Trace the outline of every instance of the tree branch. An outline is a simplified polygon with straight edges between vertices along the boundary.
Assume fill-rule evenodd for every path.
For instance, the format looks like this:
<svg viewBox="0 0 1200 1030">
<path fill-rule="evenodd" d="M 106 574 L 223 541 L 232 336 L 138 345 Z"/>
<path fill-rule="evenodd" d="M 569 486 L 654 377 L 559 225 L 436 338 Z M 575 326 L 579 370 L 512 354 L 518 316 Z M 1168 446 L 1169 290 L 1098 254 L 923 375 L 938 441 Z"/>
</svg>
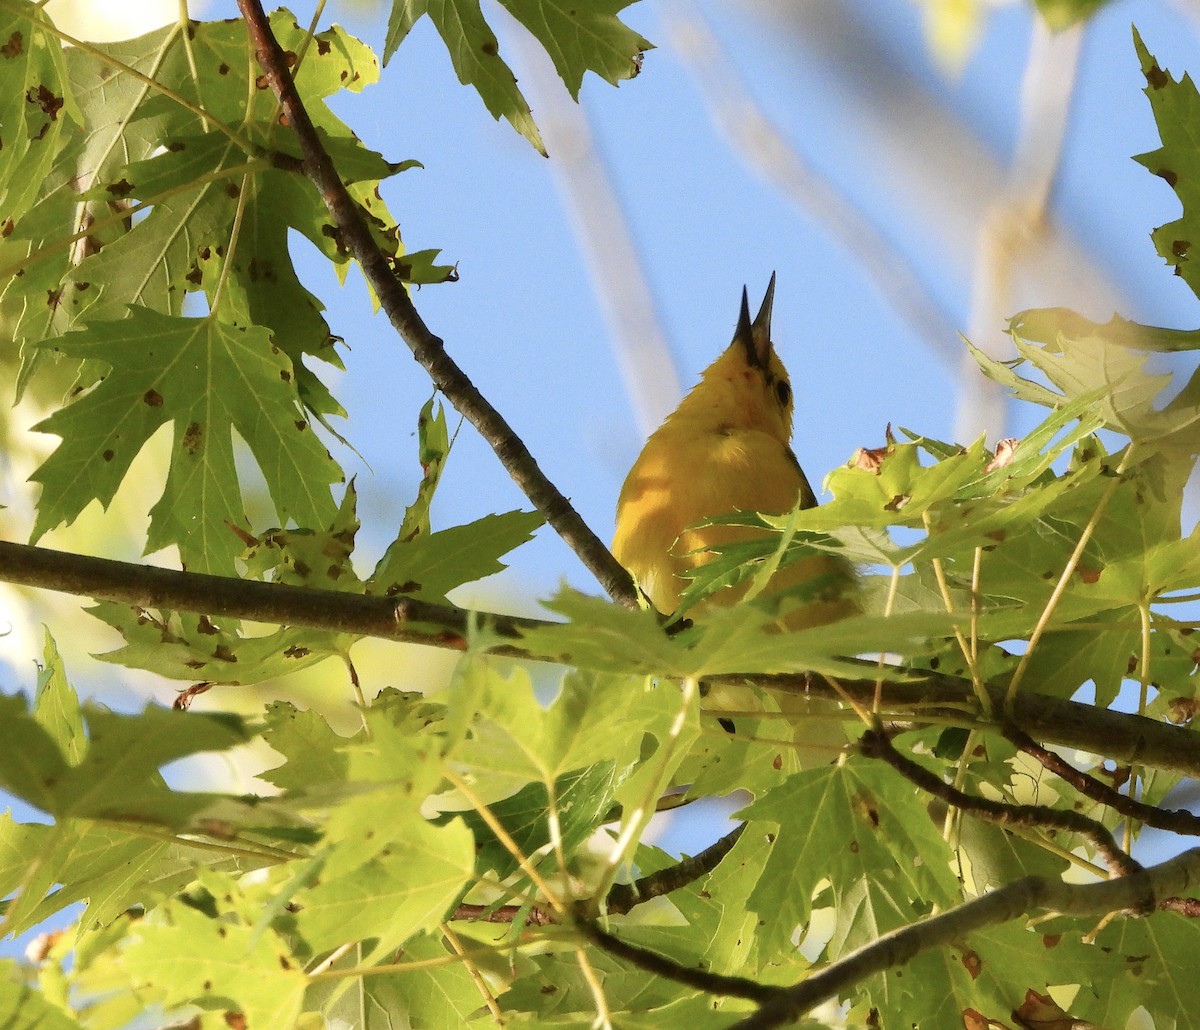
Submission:
<svg viewBox="0 0 1200 1030">
<path fill-rule="evenodd" d="M 1134 714 L 1114 711 L 1030 691 L 1015 698 L 1006 725 L 1014 725 L 1036 739 L 1134 763 L 1173 770 L 1200 778 L 1200 750 L 1192 730 Z M 913 708 L 912 720 L 919 723 L 923 717 L 962 719 L 966 713 L 985 729 L 970 680 L 926 670 L 911 670 L 913 679 L 885 684 L 883 699 L 889 707 Z M 754 686 L 788 693 L 839 700 L 843 694 L 821 676 L 805 673 L 781 674 L 726 674 L 703 678 L 704 685 Z M 874 702 L 876 663 L 862 662 L 862 680 L 837 680 L 841 691 L 870 708 Z M 1004 710 L 1005 685 L 988 684 L 995 712 Z"/>
<path fill-rule="evenodd" d="M 291 78 L 285 58 L 259 0 L 237 0 L 261 64 L 304 154 L 304 169 L 320 193 L 343 240 L 358 263 L 395 329 L 435 384 L 490 445 L 510 475 L 551 526 L 576 553 L 612 599 L 633 607 L 639 603 L 632 579 L 554 485 L 546 477 L 523 442 L 445 351 L 444 342 L 430 331 L 414 308 L 407 290 L 374 240 L 359 208 L 344 185 L 327 151 L 323 146 Z"/>
<path fill-rule="evenodd" d="M 714 973 L 691 966 L 682 965 L 653 951 L 624 941 L 590 922 L 579 921 L 575 928 L 587 939 L 602 950 L 628 962 L 642 970 L 715 995 L 739 997 L 766 1004 L 774 995 L 777 989 L 748 978 Z"/>
<path fill-rule="evenodd" d="M 1119 847 L 1111 834 L 1102 824 L 1072 809 L 1056 809 L 1044 805 L 1010 804 L 968 794 L 945 782 L 937 775 L 898 752 L 886 734 L 879 730 L 870 730 L 863 734 L 859 746 L 864 755 L 883 760 L 916 786 L 956 807 L 997 824 L 1059 829 L 1079 834 L 1087 838 L 1114 871 L 1124 877 L 1141 870 L 1141 866 Z"/>
<path fill-rule="evenodd" d="M 0 581 L 152 608 L 163 608 L 338 632 L 458 650 L 468 646 L 470 613 L 462 609 L 400 597 L 380 597 L 164 569 L 0 541 Z M 1011 714 L 1015 725 L 1034 739 L 1200 777 L 1200 749 L 1191 730 L 1130 713 L 1122 713 L 1024 691 L 1016 699 Z M 883 698 L 887 706 L 914 707 L 917 722 L 922 715 L 980 718 L 969 681 L 926 671 L 921 681 L 886 683 Z M 703 684 L 752 684 L 783 692 L 839 700 L 844 693 L 869 706 L 874 702 L 877 664 L 864 661 L 862 680 L 839 679 L 837 688 L 823 678 L 806 673 L 705 677 Z M 531 660 L 557 661 L 563 656 L 533 653 L 521 645 L 522 631 L 549 625 L 542 620 L 487 613 L 487 624 L 496 635 L 514 642 L 493 647 L 492 653 Z M 1000 711 L 1001 690 L 993 691 Z"/>
<path fill-rule="evenodd" d="M 704 850 L 671 866 L 637 879 L 629 884 L 615 884 L 605 897 L 604 912 L 608 915 L 626 914 L 638 905 L 681 888 L 713 871 L 745 831 L 742 823 Z"/>
<path fill-rule="evenodd" d="M 544 926 L 558 922 L 552 910 L 537 905 L 527 906 L 510 905 L 494 906 L 479 904 L 461 903 L 448 917 L 449 921 L 463 921 L 510 924 L 522 919 L 522 926 Z"/>
<path fill-rule="evenodd" d="M 725 976 L 681 964 L 648 949 L 627 943 L 592 923 L 578 922 L 577 929 L 597 947 L 644 970 L 715 995 L 745 998 L 760 1004 L 759 1011 L 733 1025 L 736 1030 L 764 1030 L 793 1022 L 818 1005 L 874 975 L 902 965 L 929 949 L 961 942 L 972 931 L 1024 917 L 1039 909 L 1062 915 L 1086 916 L 1121 911 L 1140 914 L 1156 908 L 1192 916 L 1200 915 L 1200 900 L 1178 896 L 1200 888 L 1200 849 L 1192 849 L 1160 865 L 1111 880 L 1079 885 L 1045 877 L 1029 876 L 935 916 L 901 927 L 854 951 L 790 987 L 774 987 L 741 977 Z"/>
<path fill-rule="evenodd" d="M 763 1030 L 786 1025 L 824 1001 L 871 976 L 903 964 L 926 950 L 960 941 L 974 930 L 1024 917 L 1039 909 L 1063 915 L 1088 916 L 1124 910 L 1141 911 L 1146 898 L 1165 909 L 1181 910 L 1174 902 L 1190 900 L 1173 897 L 1200 888 L 1200 849 L 1192 849 L 1160 865 L 1111 880 L 1079 885 L 1043 877 L 1026 877 L 948 911 L 892 931 L 790 987 L 779 989 L 757 1012 L 734 1025 L 737 1030 Z"/>
<path fill-rule="evenodd" d="M 178 610 L 310 628 L 464 650 L 468 641 L 468 612 L 449 605 L 438 605 L 402 596 L 392 597 L 358 594 L 165 569 L 0 541 L 0 580 L 144 607 Z M 519 641 L 521 629 L 546 625 L 543 621 L 498 615 L 488 626 L 500 636 Z M 510 653 L 502 646 L 498 652 L 523 657 L 528 653 L 514 645 Z"/>
<path fill-rule="evenodd" d="M 638 905 L 681 888 L 712 872 L 741 836 L 744 829 L 743 823 L 699 853 L 627 884 L 618 882 L 608 891 L 602 907 L 606 915 L 626 914 Z M 538 906 L 533 907 L 510 905 L 496 907 L 476 904 L 460 904 L 450 918 L 454 920 L 477 920 L 495 923 L 512 923 L 524 914 L 525 925 L 546 925 L 557 921 L 553 912 Z M 593 899 L 582 899 L 575 904 L 576 913 L 583 920 L 591 917 Z"/>
<path fill-rule="evenodd" d="M 743 78 L 701 13 L 692 5 L 673 5 L 661 10 L 674 50 L 697 82 L 714 124 L 745 164 L 756 170 L 803 214 L 814 221 L 852 262 L 856 262 L 882 297 L 937 358 L 948 364 L 956 362 L 963 352 L 958 343 L 958 325 L 922 279 L 909 255 L 894 244 L 879 220 L 870 216 L 866 205 L 853 201 L 837 177 L 826 175 L 793 146 L 750 93 Z"/>
<path fill-rule="evenodd" d="M 1150 805 L 1123 794 L 1094 777 L 1076 769 L 1055 753 L 1043 747 L 1017 727 L 1007 726 L 1004 730 L 1005 737 L 1022 751 L 1033 757 L 1045 767 L 1075 788 L 1079 793 L 1124 815 L 1132 817 L 1149 826 L 1188 835 L 1200 835 L 1200 816 L 1184 809 L 1165 809 Z"/>
</svg>

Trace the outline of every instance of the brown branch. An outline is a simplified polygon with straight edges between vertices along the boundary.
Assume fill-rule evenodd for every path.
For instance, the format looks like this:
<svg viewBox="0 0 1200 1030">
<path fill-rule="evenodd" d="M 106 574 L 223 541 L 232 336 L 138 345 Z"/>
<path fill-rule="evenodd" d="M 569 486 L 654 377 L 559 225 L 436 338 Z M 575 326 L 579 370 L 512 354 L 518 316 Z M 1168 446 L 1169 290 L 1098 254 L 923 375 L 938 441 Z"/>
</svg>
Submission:
<svg viewBox="0 0 1200 1030">
<path fill-rule="evenodd" d="M 640 904 L 683 887 L 712 872 L 733 847 L 742 834 L 744 827 L 743 823 L 702 851 L 673 865 L 642 877 L 628 884 L 615 884 L 604 899 L 603 912 L 608 915 L 625 914 Z"/>
<path fill-rule="evenodd" d="M 557 920 L 552 910 L 536 905 L 510 905 L 494 906 L 464 903 L 457 906 L 449 917 L 449 921 L 463 921 L 510 924 L 521 918 L 523 926 L 544 926 L 554 924 Z"/>
<path fill-rule="evenodd" d="M 885 733 L 878 730 L 869 730 L 860 740 L 860 750 L 865 755 L 883 760 L 912 783 L 929 793 L 965 811 L 998 824 L 1058 829 L 1079 834 L 1087 838 L 1112 869 L 1123 877 L 1141 870 L 1141 866 L 1119 847 L 1112 835 L 1102 824 L 1072 809 L 1057 809 L 1042 805 L 1010 804 L 965 793 L 899 752 Z"/>
<path fill-rule="evenodd" d="M 460 650 L 468 645 L 469 613 L 453 606 L 433 604 L 402 596 L 390 597 L 358 594 L 165 569 L 0 541 L 0 580 L 144 607 L 179 610 L 425 644 Z M 501 636 L 518 641 L 521 629 L 545 625 L 542 621 L 497 615 L 489 627 Z M 514 645 L 511 653 L 526 654 Z"/>
<path fill-rule="evenodd" d="M 444 342 L 430 331 L 417 312 L 406 289 L 372 235 L 360 209 L 344 185 L 327 151 L 323 146 L 293 82 L 284 54 L 273 34 L 260 0 L 237 0 L 261 64 L 304 154 L 304 169 L 319 192 L 346 246 L 359 264 L 390 321 L 434 383 L 492 447 L 503 466 L 552 527 L 576 553 L 612 599 L 633 607 L 638 603 L 632 579 L 542 471 L 523 442 L 445 351 Z"/>
<path fill-rule="evenodd" d="M 744 829 L 744 823 L 699 853 L 627 884 L 615 884 L 606 895 L 602 908 L 606 915 L 621 915 L 650 900 L 682 888 L 713 871 L 738 840 Z M 472 904 L 460 904 L 450 918 L 454 920 L 482 921 L 494 923 L 511 923 L 523 917 L 525 925 L 543 926 L 557 921 L 553 911 L 536 906 L 507 905 L 498 907 Z M 575 904 L 576 913 L 582 919 L 591 918 L 594 900 L 582 899 Z"/>
<path fill-rule="evenodd" d="M 576 929 L 598 948 L 644 971 L 715 995 L 738 997 L 759 1003 L 758 1011 L 735 1024 L 734 1030 L 760 1030 L 787 1025 L 830 998 L 843 996 L 848 989 L 874 975 L 902 965 L 924 951 L 960 942 L 976 929 L 1030 916 L 1036 909 L 1069 916 L 1087 916 L 1119 911 L 1142 914 L 1152 908 L 1200 918 L 1200 899 L 1179 894 L 1200 887 L 1200 849 L 1192 849 L 1160 865 L 1111 880 L 1079 885 L 1045 877 L 1028 876 L 938 915 L 901 927 L 854 951 L 790 987 L 772 987 L 747 978 L 724 975 L 684 965 L 648 949 L 627 942 L 589 922 L 577 922 Z M 544 925 L 554 920 L 547 915 L 543 922 L 531 915 L 530 925 Z M 512 921 L 518 908 L 512 905 L 513 915 L 491 921 Z M 492 918 L 481 911 L 477 918 Z M 476 906 L 460 906 L 460 912 Z M 471 918 L 466 913 L 454 918 Z"/>
<path fill-rule="evenodd" d="M 575 924 L 578 931 L 600 949 L 647 972 L 715 995 L 739 997 L 763 1003 L 772 998 L 778 989 L 747 978 L 713 973 L 690 966 L 684 966 L 651 950 L 625 942 L 591 922 L 581 921 Z"/>
<path fill-rule="evenodd" d="M 152 608 L 162 608 L 324 630 L 459 650 L 467 647 L 471 614 L 460 608 L 401 597 L 388 598 L 177 571 L 0 541 L 0 581 Z M 1012 718 L 1032 738 L 1200 777 L 1200 747 L 1192 730 L 1133 714 L 1115 712 L 1072 701 L 1022 691 L 1015 700 Z M 888 706 L 920 706 L 912 718 L 919 723 L 921 715 L 981 719 L 969 681 L 935 673 L 923 673 L 920 681 L 885 683 L 883 699 Z M 803 673 L 747 676 L 733 675 L 705 678 L 705 685 L 754 683 L 775 690 L 837 700 L 845 693 L 870 707 L 874 699 L 877 663 L 863 662 L 863 679 L 839 679 L 838 689 L 821 677 Z M 492 653 L 532 660 L 559 661 L 563 656 L 533 653 L 520 644 L 522 632 L 550 625 L 542 620 L 486 613 L 487 625 L 499 636 L 514 642 L 492 647 Z"/>
<path fill-rule="evenodd" d="M 684 965 L 648 949 L 627 943 L 592 923 L 576 923 L 577 929 L 597 947 L 647 972 L 717 995 L 744 998 L 759 1003 L 759 1010 L 734 1025 L 739 1030 L 764 1030 L 793 1022 L 818 1005 L 874 975 L 905 964 L 921 952 L 958 942 L 977 929 L 1026 917 L 1038 909 L 1062 915 L 1081 916 L 1123 911 L 1140 914 L 1154 908 L 1200 916 L 1200 900 L 1177 895 L 1200 887 L 1200 849 L 1192 849 L 1159 865 L 1110 880 L 1086 884 L 1070 884 L 1048 877 L 1029 876 L 942 913 L 894 930 L 788 987 L 771 987 L 746 978 L 727 976 Z"/>
<path fill-rule="evenodd" d="M 791 986 L 774 990 L 772 997 L 753 1014 L 733 1025 L 738 1030 L 762 1030 L 787 1025 L 828 999 L 840 996 L 849 988 L 867 978 L 903 964 L 922 952 L 961 941 L 980 927 L 1012 921 L 1040 910 L 1071 916 L 1088 916 L 1124 910 L 1142 911 L 1145 898 L 1164 908 L 1174 908 L 1175 896 L 1200 888 L 1200 849 L 1192 849 L 1160 865 L 1111 880 L 1086 884 L 1070 884 L 1046 877 L 1026 877 L 949 910 L 890 932 Z"/>
<path fill-rule="evenodd" d="M 1009 714 L 1011 723 L 1038 740 L 1071 747 L 1127 762 L 1169 769 L 1200 778 L 1200 748 L 1192 730 L 1131 713 L 1118 712 L 1030 691 L 1016 696 Z M 922 715 L 964 719 L 963 704 L 971 705 L 969 715 L 982 729 L 987 723 L 976 705 L 969 680 L 930 671 L 910 672 L 911 680 L 884 684 L 884 703 L 890 706 L 920 706 L 911 719 L 919 724 Z M 789 693 L 839 699 L 840 691 L 821 677 L 805 673 L 786 674 L 732 674 L 706 677 L 705 684 L 752 685 Z M 838 679 L 838 686 L 851 697 L 870 707 L 874 702 L 876 662 L 862 662 L 863 680 Z M 995 711 L 1003 711 L 1005 687 L 988 685 Z"/>
<path fill-rule="evenodd" d="M 1010 726 L 1004 728 L 1004 736 L 1022 751 L 1033 757 L 1047 769 L 1074 787 L 1079 793 L 1124 815 L 1132 817 L 1149 826 L 1188 835 L 1200 835 L 1200 816 L 1184 809 L 1165 809 L 1139 801 L 1114 789 L 1096 778 L 1076 769 L 1055 753 L 1043 747 L 1018 728 Z"/>
</svg>

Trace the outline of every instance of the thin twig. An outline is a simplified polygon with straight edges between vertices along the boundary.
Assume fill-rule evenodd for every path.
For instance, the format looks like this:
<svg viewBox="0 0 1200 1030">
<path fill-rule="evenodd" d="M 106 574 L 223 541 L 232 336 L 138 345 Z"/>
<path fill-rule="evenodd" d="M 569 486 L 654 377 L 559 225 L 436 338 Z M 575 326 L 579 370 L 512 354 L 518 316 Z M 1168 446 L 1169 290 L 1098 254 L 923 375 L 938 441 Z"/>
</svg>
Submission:
<svg viewBox="0 0 1200 1030">
<path fill-rule="evenodd" d="M 871 729 L 859 740 L 862 754 L 883 760 L 912 783 L 929 793 L 972 814 L 996 823 L 1063 830 L 1085 836 L 1117 875 L 1127 876 L 1141 869 L 1140 865 L 1121 849 L 1112 835 L 1102 824 L 1072 809 L 1057 809 L 1044 805 L 1012 804 L 966 794 L 898 751 L 884 732 Z"/>
<path fill-rule="evenodd" d="M 444 342 L 430 331 L 414 308 L 407 290 L 371 234 L 360 209 L 344 185 L 327 151 L 323 146 L 291 78 L 285 58 L 259 0 L 237 0 L 259 60 L 303 151 L 306 173 L 317 188 L 345 244 L 358 263 L 390 321 L 435 384 L 492 447 L 504 467 L 550 525 L 576 553 L 611 598 L 632 607 L 639 603 L 632 579 L 549 479 L 543 474 L 527 447 L 445 351 Z"/>
<path fill-rule="evenodd" d="M 615 884 L 605 897 L 604 912 L 609 915 L 626 914 L 638 905 L 681 888 L 712 872 L 736 843 L 745 828 L 743 824 L 738 826 L 704 850 L 673 865 L 635 880 L 628 884 Z"/>
<path fill-rule="evenodd" d="M 1034 758 L 1048 770 L 1069 784 L 1081 794 L 1124 815 L 1131 817 L 1149 826 L 1188 835 L 1200 835 L 1200 816 L 1184 809 L 1163 809 L 1137 800 L 1114 789 L 1100 780 L 1073 767 L 1057 754 L 1043 747 L 1018 728 L 1009 725 L 1003 731 L 1006 738 L 1022 751 Z"/>
<path fill-rule="evenodd" d="M 448 918 L 452 921 L 465 921 L 501 924 L 511 924 L 520 921 L 523 927 L 535 926 L 539 927 L 558 923 L 557 918 L 551 910 L 535 905 L 511 905 L 493 906 L 481 904 L 464 903 L 457 906 Z"/>
<path fill-rule="evenodd" d="M 699 853 L 627 884 L 615 884 L 609 891 L 602 907 L 605 915 L 623 915 L 639 905 L 682 888 L 712 872 L 741 836 L 745 825 L 739 826 Z M 512 924 L 520 918 L 525 926 L 544 926 L 558 921 L 553 912 L 539 906 L 459 904 L 450 919 Z M 590 898 L 575 902 L 577 914 L 584 916 L 593 903 Z"/>
<path fill-rule="evenodd" d="M 581 921 L 575 924 L 579 932 L 600 949 L 626 961 L 644 971 L 717 995 L 739 997 L 764 1003 L 775 994 L 777 989 L 747 978 L 714 973 L 677 963 L 651 950 L 630 944 L 590 922 Z"/>
</svg>

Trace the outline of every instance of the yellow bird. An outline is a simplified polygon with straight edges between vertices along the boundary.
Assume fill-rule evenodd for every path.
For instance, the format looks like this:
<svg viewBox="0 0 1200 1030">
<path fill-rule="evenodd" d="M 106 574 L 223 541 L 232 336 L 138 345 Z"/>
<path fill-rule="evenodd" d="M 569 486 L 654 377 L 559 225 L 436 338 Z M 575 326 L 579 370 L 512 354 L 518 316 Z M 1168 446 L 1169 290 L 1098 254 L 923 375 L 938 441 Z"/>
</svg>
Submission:
<svg viewBox="0 0 1200 1030">
<path fill-rule="evenodd" d="M 770 331 L 775 279 L 773 274 L 757 317 L 751 322 L 745 289 L 734 340 L 646 443 L 624 483 L 618 502 L 613 554 L 627 568 L 656 609 L 667 615 L 677 609 L 687 582 L 683 574 L 711 559 L 713 546 L 746 539 L 764 531 L 743 527 L 696 525 L 704 520 L 740 511 L 779 514 L 816 505 L 816 498 L 790 446 L 794 401 L 788 375 L 773 346 Z M 830 555 L 813 553 L 774 575 L 766 590 L 770 594 L 818 576 L 832 578 L 836 594 L 854 578 L 849 563 Z M 852 612 L 851 602 L 824 594 L 785 619 L 791 629 L 823 624 Z M 718 591 L 708 603 L 732 604 L 745 593 L 746 584 Z"/>
</svg>

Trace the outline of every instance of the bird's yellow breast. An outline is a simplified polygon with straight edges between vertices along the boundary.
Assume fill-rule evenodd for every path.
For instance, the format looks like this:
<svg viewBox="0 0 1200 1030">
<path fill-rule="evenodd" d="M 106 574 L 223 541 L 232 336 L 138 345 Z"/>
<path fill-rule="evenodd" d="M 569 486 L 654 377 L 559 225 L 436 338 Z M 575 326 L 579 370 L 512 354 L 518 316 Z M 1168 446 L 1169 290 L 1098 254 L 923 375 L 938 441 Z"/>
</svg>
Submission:
<svg viewBox="0 0 1200 1030">
<path fill-rule="evenodd" d="M 807 486 L 790 450 L 772 435 L 752 429 L 734 428 L 707 429 L 684 420 L 670 420 L 651 437 L 625 483 L 618 502 L 617 531 L 613 545 L 614 556 L 634 575 L 657 610 L 670 613 L 678 607 L 680 595 L 686 583 L 681 574 L 707 561 L 706 548 L 748 537 L 754 530 L 723 526 L 691 527 L 705 519 L 738 511 L 781 514 L 791 510 Z"/>
</svg>

